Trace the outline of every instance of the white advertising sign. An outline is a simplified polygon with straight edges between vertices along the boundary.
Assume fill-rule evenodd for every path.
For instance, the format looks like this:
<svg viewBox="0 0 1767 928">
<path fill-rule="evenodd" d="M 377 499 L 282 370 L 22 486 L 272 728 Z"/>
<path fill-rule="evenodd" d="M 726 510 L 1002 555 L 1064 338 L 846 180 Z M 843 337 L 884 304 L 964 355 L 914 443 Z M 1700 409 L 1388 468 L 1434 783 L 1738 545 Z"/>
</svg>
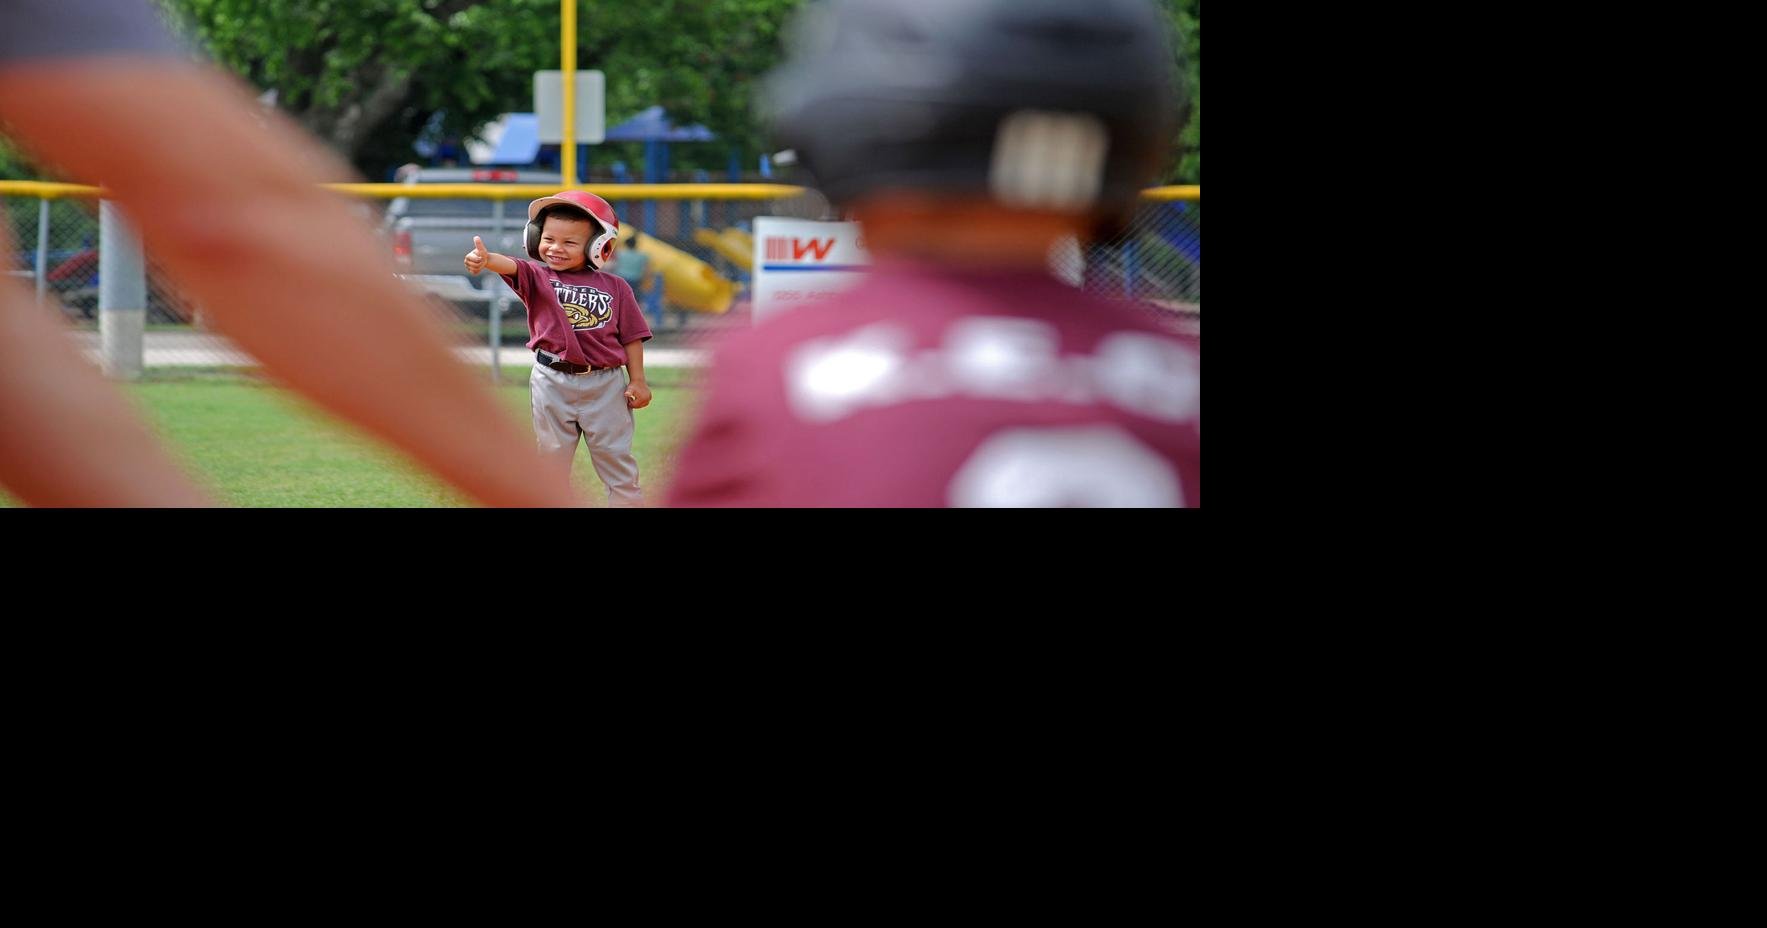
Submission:
<svg viewBox="0 0 1767 928">
<path fill-rule="evenodd" d="M 752 285 L 753 316 L 756 320 L 777 311 L 824 298 L 858 283 L 870 262 L 859 224 L 851 222 L 831 222 L 758 216 L 754 221 L 754 249 Z"/>
</svg>

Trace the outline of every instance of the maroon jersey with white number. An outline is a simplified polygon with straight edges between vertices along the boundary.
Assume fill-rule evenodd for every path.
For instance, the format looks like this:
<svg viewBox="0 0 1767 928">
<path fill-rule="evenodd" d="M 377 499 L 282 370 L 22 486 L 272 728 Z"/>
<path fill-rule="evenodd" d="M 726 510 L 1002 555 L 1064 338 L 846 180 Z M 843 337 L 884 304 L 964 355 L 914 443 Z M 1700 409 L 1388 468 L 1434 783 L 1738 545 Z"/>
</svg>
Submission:
<svg viewBox="0 0 1767 928">
<path fill-rule="evenodd" d="M 1013 271 L 974 271 L 882 262 L 856 287 L 823 302 L 771 316 L 719 345 L 694 433 L 680 455 L 669 503 L 679 506 L 1123 506 L 1200 506 L 1200 340 L 1172 334 L 1147 309 L 1095 297 L 1050 278 Z"/>
</svg>

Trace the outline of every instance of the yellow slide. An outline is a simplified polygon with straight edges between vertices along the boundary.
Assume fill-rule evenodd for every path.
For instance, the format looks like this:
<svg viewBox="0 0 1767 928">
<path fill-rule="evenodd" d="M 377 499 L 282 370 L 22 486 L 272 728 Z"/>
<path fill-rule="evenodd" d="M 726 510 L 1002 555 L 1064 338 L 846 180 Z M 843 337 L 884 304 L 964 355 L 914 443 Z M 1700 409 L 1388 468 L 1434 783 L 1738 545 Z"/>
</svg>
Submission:
<svg viewBox="0 0 1767 928">
<path fill-rule="evenodd" d="M 754 251 L 752 235 L 748 231 L 735 227 L 730 227 L 720 232 L 720 237 L 737 248 L 744 257 L 743 262 L 744 269 L 752 271 L 752 262 Z"/>
<path fill-rule="evenodd" d="M 648 234 L 639 239 L 638 251 L 649 258 L 651 270 L 662 277 L 664 301 L 679 308 L 708 313 L 724 313 L 729 309 L 737 288 L 735 283 L 721 276 L 708 264 Z M 629 244 L 633 227 L 627 225 L 621 229 L 622 248 Z"/>
<path fill-rule="evenodd" d="M 746 272 L 752 272 L 753 245 L 752 238 L 748 233 L 738 228 L 732 227 L 718 232 L 705 228 L 697 229 L 694 234 L 695 241 L 713 250 Z"/>
</svg>

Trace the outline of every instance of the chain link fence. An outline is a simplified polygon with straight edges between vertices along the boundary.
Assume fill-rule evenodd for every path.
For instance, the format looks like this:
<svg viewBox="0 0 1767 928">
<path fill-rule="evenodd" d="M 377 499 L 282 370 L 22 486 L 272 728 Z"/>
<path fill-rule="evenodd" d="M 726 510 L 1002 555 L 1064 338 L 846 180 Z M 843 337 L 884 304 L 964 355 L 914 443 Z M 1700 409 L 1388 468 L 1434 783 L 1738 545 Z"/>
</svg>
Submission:
<svg viewBox="0 0 1767 928">
<path fill-rule="evenodd" d="M 1077 246 L 1052 256 L 1052 269 L 1062 278 L 1099 296 L 1130 300 L 1176 330 L 1200 334 L 1200 203 L 1180 201 L 1143 202 L 1119 232 L 1082 249 Z"/>
<path fill-rule="evenodd" d="M 717 332 L 751 323 L 747 300 L 753 250 L 750 234 L 755 217 L 835 218 L 815 190 L 779 199 L 733 199 L 713 195 L 689 199 L 623 198 L 601 186 L 626 227 L 650 241 L 638 247 L 650 253 L 652 277 L 632 282 L 657 337 L 647 349 L 647 359 L 672 348 L 684 349 L 683 364 Z M 1200 332 L 1200 201 L 1194 195 L 1186 199 L 1145 199 L 1120 234 L 1081 250 L 1078 246 L 1051 256 L 1051 271 L 1090 292 L 1131 300 L 1177 329 Z M 0 271 L 61 307 L 76 340 L 97 360 L 100 248 L 98 202 L 92 195 L 43 195 L 0 191 L 0 215 L 10 240 L 10 253 L 0 254 Z M 502 202 L 474 233 L 472 222 L 426 246 L 444 251 L 452 268 L 425 267 L 438 273 L 401 274 L 414 292 L 421 294 L 469 362 L 526 370 L 527 323 L 520 302 L 488 272 L 476 280 L 466 275 L 460 259 L 472 246 L 472 235 L 481 233 L 492 250 L 518 253 L 528 197 L 486 183 L 483 197 L 494 204 L 501 193 Z M 210 329 L 203 309 L 179 291 L 148 254 L 144 368 L 248 367 L 254 360 Z M 411 270 L 409 243 L 389 202 L 390 190 L 378 196 L 357 195 L 362 216 L 379 230 L 390 273 Z"/>
</svg>

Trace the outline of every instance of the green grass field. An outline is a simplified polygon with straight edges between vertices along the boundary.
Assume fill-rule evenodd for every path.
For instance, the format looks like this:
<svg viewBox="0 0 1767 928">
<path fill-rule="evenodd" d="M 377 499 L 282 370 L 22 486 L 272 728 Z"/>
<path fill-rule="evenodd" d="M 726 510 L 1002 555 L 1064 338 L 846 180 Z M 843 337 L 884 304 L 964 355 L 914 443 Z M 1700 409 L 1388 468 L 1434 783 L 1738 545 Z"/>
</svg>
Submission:
<svg viewBox="0 0 1767 928">
<path fill-rule="evenodd" d="M 247 372 L 211 370 L 175 374 L 151 372 L 147 379 L 124 388 L 194 479 L 225 505 L 240 507 L 453 507 L 469 505 L 463 497 L 405 460 L 403 456 L 293 395 Z M 685 438 L 696 393 L 691 369 L 654 368 L 646 373 L 654 394 L 652 405 L 636 412 L 635 450 L 648 505 L 660 505 L 665 497 L 675 450 Z M 531 434 L 526 368 L 507 370 L 497 392 L 524 433 Z M 596 507 L 606 505 L 606 491 L 594 473 L 585 447 L 578 447 L 572 478 Z M 18 502 L 0 490 L 0 505 L 15 506 Z"/>
</svg>

